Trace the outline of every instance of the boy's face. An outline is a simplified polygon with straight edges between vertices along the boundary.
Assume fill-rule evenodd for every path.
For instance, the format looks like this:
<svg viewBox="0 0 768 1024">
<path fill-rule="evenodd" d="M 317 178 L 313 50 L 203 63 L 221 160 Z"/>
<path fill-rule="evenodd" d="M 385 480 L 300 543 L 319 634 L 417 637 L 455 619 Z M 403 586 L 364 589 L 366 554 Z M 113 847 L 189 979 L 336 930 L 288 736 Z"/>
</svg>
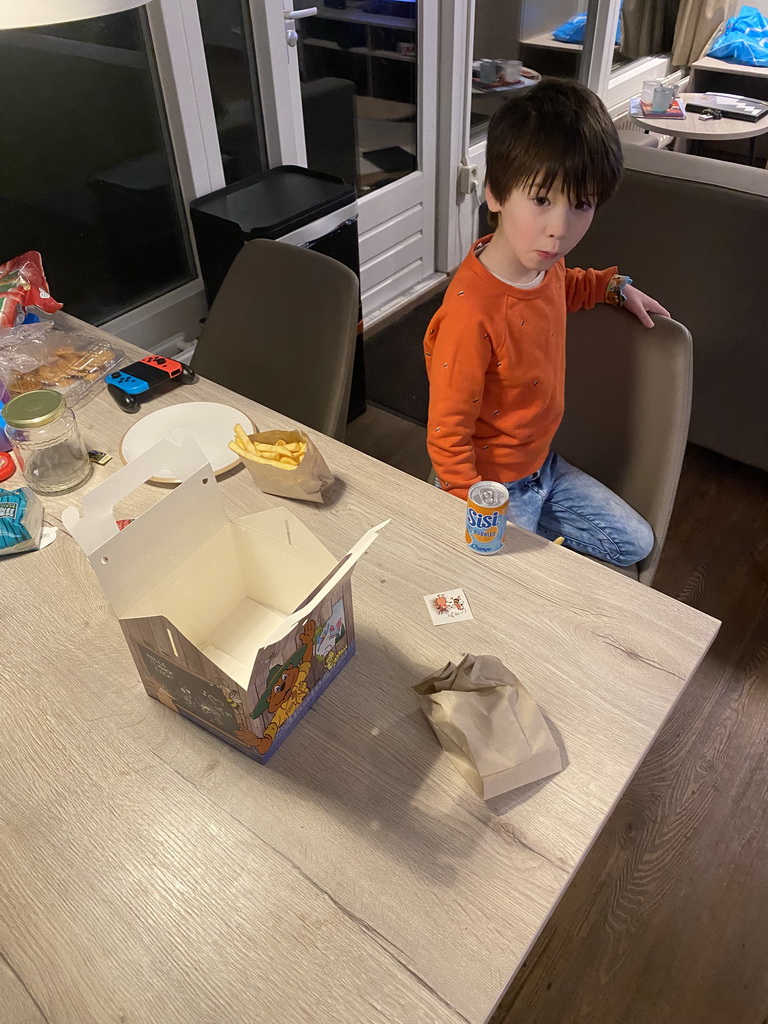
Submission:
<svg viewBox="0 0 768 1024">
<path fill-rule="evenodd" d="M 556 181 L 547 194 L 534 187 L 529 191 L 526 187 L 515 189 L 502 204 L 486 189 L 486 198 L 491 211 L 499 214 L 499 221 L 494 238 L 495 242 L 503 244 L 511 272 L 519 271 L 521 283 L 528 276 L 548 269 L 575 247 L 588 230 L 594 215 L 594 206 L 590 204 L 572 206 L 561 189 L 560 181 Z"/>
</svg>

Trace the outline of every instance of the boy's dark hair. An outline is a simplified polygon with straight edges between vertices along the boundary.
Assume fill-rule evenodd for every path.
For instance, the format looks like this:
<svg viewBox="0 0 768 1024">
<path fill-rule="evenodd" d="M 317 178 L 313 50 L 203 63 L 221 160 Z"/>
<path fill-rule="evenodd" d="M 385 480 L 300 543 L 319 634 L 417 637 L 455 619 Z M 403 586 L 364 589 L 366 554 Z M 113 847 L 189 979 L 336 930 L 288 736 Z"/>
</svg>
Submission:
<svg viewBox="0 0 768 1024">
<path fill-rule="evenodd" d="M 561 178 L 563 190 L 571 203 L 589 202 L 598 206 L 609 199 L 617 187 L 623 167 L 623 156 L 618 133 L 604 105 L 597 95 L 579 82 L 559 79 L 545 79 L 535 86 L 521 90 L 493 114 L 488 129 L 486 159 L 486 185 L 498 203 L 503 203 L 516 188 L 527 188 L 548 192 L 557 178 Z M 494 227 L 498 215 L 490 213 L 489 219 Z"/>
</svg>

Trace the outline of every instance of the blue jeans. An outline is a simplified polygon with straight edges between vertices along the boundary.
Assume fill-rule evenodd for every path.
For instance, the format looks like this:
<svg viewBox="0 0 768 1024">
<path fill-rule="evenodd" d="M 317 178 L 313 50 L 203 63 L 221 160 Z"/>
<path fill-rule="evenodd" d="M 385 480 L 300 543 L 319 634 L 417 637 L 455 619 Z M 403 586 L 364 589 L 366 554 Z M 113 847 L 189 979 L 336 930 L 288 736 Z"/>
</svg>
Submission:
<svg viewBox="0 0 768 1024">
<path fill-rule="evenodd" d="M 618 566 L 627 566 L 642 560 L 649 554 L 654 542 L 653 531 L 646 521 L 619 497 L 593 478 L 572 466 L 554 452 L 550 452 L 541 469 L 533 474 L 506 485 L 510 498 L 507 520 L 522 528 L 552 540 L 562 536 L 566 547 Z"/>
</svg>

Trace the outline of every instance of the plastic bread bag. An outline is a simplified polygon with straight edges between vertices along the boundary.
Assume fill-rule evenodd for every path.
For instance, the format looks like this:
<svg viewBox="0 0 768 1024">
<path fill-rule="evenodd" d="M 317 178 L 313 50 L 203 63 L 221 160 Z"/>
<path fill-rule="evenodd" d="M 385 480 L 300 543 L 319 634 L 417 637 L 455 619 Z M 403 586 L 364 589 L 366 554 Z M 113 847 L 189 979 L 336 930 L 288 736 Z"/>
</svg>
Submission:
<svg viewBox="0 0 768 1024">
<path fill-rule="evenodd" d="M 24 373 L 30 372 L 45 364 L 47 350 L 46 343 L 48 332 L 54 327 L 50 321 L 40 321 L 12 328 L 0 328 L 0 368 L 3 372 L 3 380 L 7 379 L 13 371 Z"/>
<path fill-rule="evenodd" d="M 59 330 L 47 320 L 23 325 L 10 329 L 0 329 L 0 379 L 11 397 L 32 390 L 53 389 L 63 394 L 70 406 L 76 405 L 90 393 L 95 385 L 117 366 L 123 357 L 123 353 L 91 335 L 77 331 Z"/>
</svg>

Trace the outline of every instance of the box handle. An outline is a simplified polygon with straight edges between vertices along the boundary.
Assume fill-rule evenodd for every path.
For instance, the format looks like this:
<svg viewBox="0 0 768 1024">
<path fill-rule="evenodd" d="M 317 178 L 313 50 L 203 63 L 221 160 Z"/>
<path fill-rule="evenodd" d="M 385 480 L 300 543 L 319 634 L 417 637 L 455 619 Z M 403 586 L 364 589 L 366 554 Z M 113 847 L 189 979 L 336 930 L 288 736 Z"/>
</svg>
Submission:
<svg viewBox="0 0 768 1024">
<path fill-rule="evenodd" d="M 213 477 L 213 472 L 207 459 L 194 440 L 187 438 L 179 444 L 166 439 L 159 442 L 127 464 L 84 496 L 82 503 L 82 517 L 75 505 L 64 508 L 61 522 L 86 553 L 90 554 L 111 537 L 119 532 L 113 513 L 115 505 L 149 480 L 165 471 L 172 473 L 176 479 L 182 482 L 204 469 Z"/>
</svg>

